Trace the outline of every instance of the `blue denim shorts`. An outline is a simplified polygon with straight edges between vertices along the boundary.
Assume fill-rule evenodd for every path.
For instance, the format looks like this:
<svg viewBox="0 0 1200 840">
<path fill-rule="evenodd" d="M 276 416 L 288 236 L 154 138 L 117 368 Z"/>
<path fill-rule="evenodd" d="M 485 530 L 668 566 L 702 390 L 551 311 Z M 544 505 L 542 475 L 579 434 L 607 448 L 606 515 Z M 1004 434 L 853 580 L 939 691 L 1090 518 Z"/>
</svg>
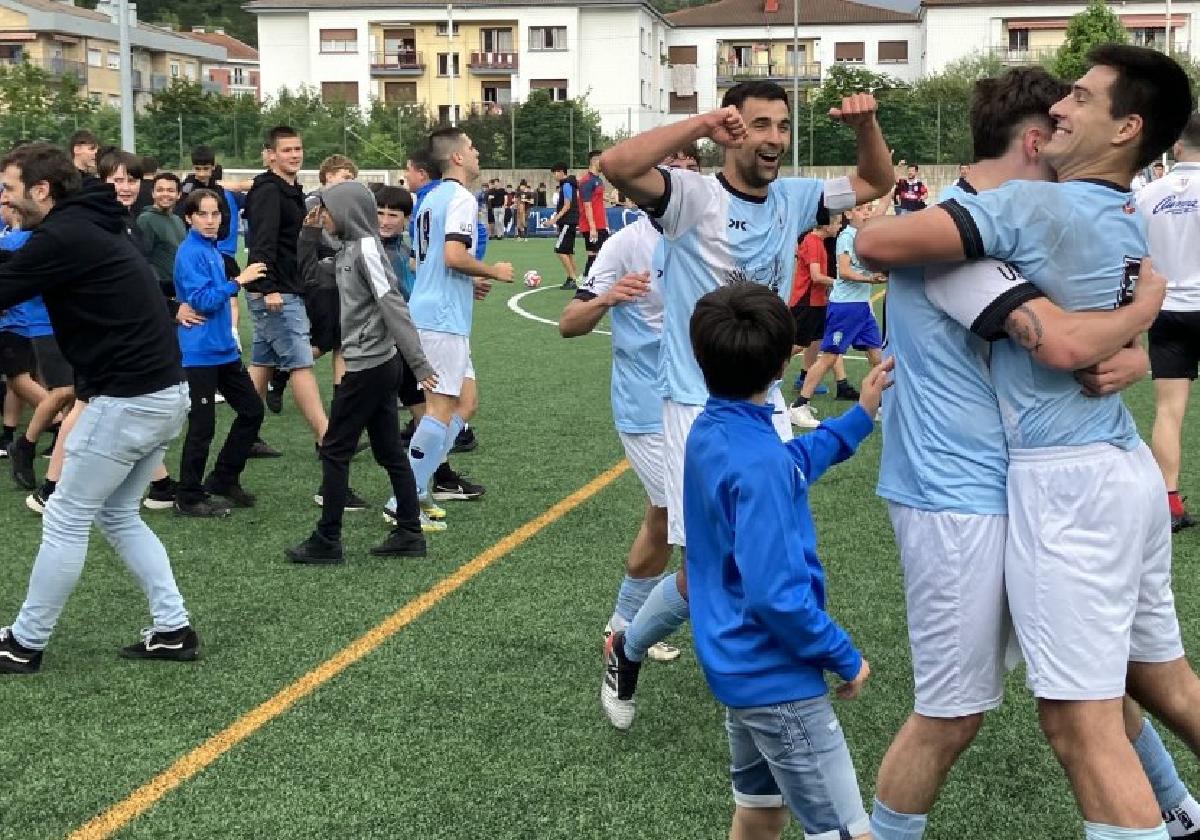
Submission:
<svg viewBox="0 0 1200 840">
<path fill-rule="evenodd" d="M 278 312 L 268 311 L 263 295 L 249 294 L 247 298 L 248 307 L 253 319 L 253 343 L 251 355 L 251 365 L 269 367 L 288 371 L 312 367 L 314 362 L 310 340 L 310 329 L 303 298 L 293 294 L 283 294 L 283 309 Z"/>
<path fill-rule="evenodd" d="M 732 788 L 736 805 L 748 808 L 771 808 L 786 805 L 805 830 L 806 840 L 846 840 L 869 832 L 869 820 L 863 805 L 855 771 L 842 730 L 828 696 L 764 707 L 727 709 L 726 726 L 730 743 Z"/>
</svg>

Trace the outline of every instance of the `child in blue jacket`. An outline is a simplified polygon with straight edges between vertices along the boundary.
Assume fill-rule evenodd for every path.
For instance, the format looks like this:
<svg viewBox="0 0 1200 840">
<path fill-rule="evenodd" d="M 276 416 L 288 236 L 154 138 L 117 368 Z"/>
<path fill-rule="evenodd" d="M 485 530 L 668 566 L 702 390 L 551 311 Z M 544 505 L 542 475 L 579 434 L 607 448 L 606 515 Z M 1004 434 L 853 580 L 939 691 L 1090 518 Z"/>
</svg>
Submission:
<svg viewBox="0 0 1200 840">
<path fill-rule="evenodd" d="M 826 611 L 825 575 L 816 551 L 816 535 L 808 501 L 808 487 L 831 466 L 849 457 L 874 427 L 873 418 L 888 382 L 888 365 L 877 366 L 862 383 L 860 404 L 805 436 L 784 445 L 774 429 L 767 389 L 783 376 L 792 352 L 795 324 L 783 299 L 763 285 L 735 284 L 705 295 L 697 304 L 689 326 L 694 350 L 711 396 L 687 439 L 683 488 L 689 606 L 697 656 L 713 694 L 726 706 L 735 805 L 732 837 L 779 837 L 792 811 L 809 838 L 868 837 L 869 827 L 850 754 L 827 692 L 825 672 L 830 671 L 845 681 L 836 692 L 842 699 L 857 697 L 871 670 L 847 633 Z"/>
<path fill-rule="evenodd" d="M 217 243 L 222 214 L 216 192 L 202 188 L 193 190 L 185 200 L 184 213 L 191 230 L 177 251 L 175 269 L 176 298 L 207 319 L 202 325 L 177 328 L 191 399 L 191 410 L 181 456 L 180 477 L 174 508 L 178 515 L 197 517 L 221 517 L 229 515 L 230 507 L 252 507 L 256 499 L 241 487 L 240 478 L 264 418 L 264 406 L 243 364 L 233 331 L 230 299 L 238 294 L 241 287 L 261 277 L 266 269 L 260 262 L 249 266 L 232 280 L 227 277 L 226 265 Z M 220 392 L 236 415 L 208 481 L 202 480 L 215 430 L 215 393 Z"/>
</svg>

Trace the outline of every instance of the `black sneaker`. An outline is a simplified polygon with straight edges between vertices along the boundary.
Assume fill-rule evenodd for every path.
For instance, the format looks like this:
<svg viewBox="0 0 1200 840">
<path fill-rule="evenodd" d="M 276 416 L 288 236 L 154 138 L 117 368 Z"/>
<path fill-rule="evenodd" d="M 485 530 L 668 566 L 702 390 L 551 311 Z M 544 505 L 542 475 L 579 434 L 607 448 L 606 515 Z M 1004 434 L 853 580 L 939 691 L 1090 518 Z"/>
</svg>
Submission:
<svg viewBox="0 0 1200 840">
<path fill-rule="evenodd" d="M 577 290 L 578 288 L 576 281 L 572 278 L 568 278 L 560 287 L 560 289 L 565 290 Z"/>
<path fill-rule="evenodd" d="M 152 628 L 143 629 L 141 642 L 124 647 L 120 650 L 120 657 L 128 659 L 184 661 L 193 661 L 198 659 L 200 646 L 198 636 L 189 625 L 173 631 L 157 631 Z"/>
<path fill-rule="evenodd" d="M 452 453 L 463 453 L 475 450 L 478 446 L 478 442 L 474 432 L 470 427 L 465 427 L 458 434 L 450 451 Z"/>
<path fill-rule="evenodd" d="M 230 516 L 231 512 L 228 507 L 211 498 L 205 498 L 190 502 L 176 499 L 173 503 L 173 508 L 176 515 L 193 518 L 224 518 Z"/>
<path fill-rule="evenodd" d="M 36 673 L 40 668 L 42 657 L 42 651 L 24 647 L 13 636 L 9 627 L 2 627 L 0 631 L 0 673 L 19 674 L 29 674 Z"/>
<path fill-rule="evenodd" d="M 605 642 L 605 671 L 601 691 L 601 702 L 606 715 L 614 727 L 621 730 L 628 730 L 632 725 L 636 711 L 635 695 L 641 663 L 632 661 L 627 658 L 624 651 L 625 631 L 616 631 Z"/>
<path fill-rule="evenodd" d="M 1177 516 L 1171 516 L 1171 527 L 1172 533 L 1177 533 L 1182 530 L 1194 526 L 1195 522 L 1186 511 Z"/>
<path fill-rule="evenodd" d="M 43 486 L 27 496 L 25 500 L 26 507 L 39 515 L 43 515 L 47 504 L 51 494 L 47 492 L 45 487 Z"/>
<path fill-rule="evenodd" d="M 204 484 L 205 491 L 214 497 L 219 497 L 216 501 L 220 503 L 228 502 L 227 508 L 253 508 L 256 503 L 256 497 L 241 487 L 240 483 L 235 483 L 225 486 L 218 486 L 210 477 Z"/>
<path fill-rule="evenodd" d="M 344 511 L 351 512 L 355 512 L 368 509 L 369 506 L 351 487 L 347 493 Z M 319 490 L 313 497 L 314 503 L 319 506 L 323 506 L 323 495 Z"/>
<path fill-rule="evenodd" d="M 52 457 L 54 449 L 57 444 L 58 436 L 57 431 L 52 437 L 49 445 L 42 451 L 41 456 L 43 458 L 48 459 Z"/>
<path fill-rule="evenodd" d="M 8 449 L 12 444 L 15 439 L 11 436 L 2 436 L 0 439 L 0 459 L 8 459 Z"/>
<path fill-rule="evenodd" d="M 177 489 L 177 483 L 169 477 L 158 482 L 152 482 L 143 504 L 148 510 L 167 510 L 175 506 Z"/>
<path fill-rule="evenodd" d="M 276 458 L 281 457 L 283 453 L 273 448 L 260 438 L 252 446 L 248 455 L 249 458 L 259 459 L 268 458 Z"/>
<path fill-rule="evenodd" d="M 384 542 L 370 549 L 370 554 L 377 556 L 416 557 L 425 557 L 427 553 L 426 539 L 422 533 L 415 533 L 397 528 L 392 531 Z"/>
<path fill-rule="evenodd" d="M 7 449 L 14 481 L 21 489 L 32 490 L 36 488 L 36 477 L 34 469 L 35 444 L 30 442 L 23 435 L 15 439 Z"/>
<path fill-rule="evenodd" d="M 484 487 L 470 481 L 463 475 L 457 473 L 447 464 L 443 464 L 435 474 L 432 493 L 433 499 L 437 501 L 464 500 L 476 500 L 483 496 L 486 491 Z"/>
<path fill-rule="evenodd" d="M 860 392 L 854 386 L 847 384 L 844 385 L 840 384 L 836 387 L 835 399 L 845 401 L 856 401 L 860 399 Z"/>
<path fill-rule="evenodd" d="M 281 380 L 274 374 L 268 382 L 266 393 L 264 398 L 264 402 L 268 410 L 275 414 L 280 414 L 282 410 L 282 400 L 284 391 L 288 380 L 285 378 Z"/>
<path fill-rule="evenodd" d="M 299 545 L 285 550 L 286 555 L 291 562 L 299 564 L 318 565 L 329 565 L 340 564 L 344 562 L 342 546 L 340 542 L 331 542 L 314 532 L 309 538 Z"/>
</svg>

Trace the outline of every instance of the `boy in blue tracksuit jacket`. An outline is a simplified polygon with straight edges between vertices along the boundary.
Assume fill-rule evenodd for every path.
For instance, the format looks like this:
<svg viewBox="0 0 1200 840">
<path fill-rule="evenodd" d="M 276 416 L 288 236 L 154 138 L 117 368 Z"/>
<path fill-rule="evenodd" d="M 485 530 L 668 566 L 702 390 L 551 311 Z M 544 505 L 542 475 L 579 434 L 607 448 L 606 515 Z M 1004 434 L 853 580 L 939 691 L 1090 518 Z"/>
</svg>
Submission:
<svg viewBox="0 0 1200 840">
<path fill-rule="evenodd" d="M 176 297 L 207 319 L 202 325 L 178 328 L 178 335 L 191 396 L 191 410 L 181 456 L 180 479 L 175 502 L 176 514 L 197 517 L 227 517 L 230 507 L 252 507 L 255 498 L 241 487 L 240 478 L 263 421 L 264 407 L 242 362 L 233 331 L 230 301 L 241 287 L 263 276 L 264 266 L 260 262 L 252 265 L 232 279 L 227 278 L 226 264 L 217 242 L 222 216 L 216 194 L 208 189 L 195 189 L 188 195 L 183 210 L 191 230 L 177 251 L 175 267 Z M 219 391 L 236 415 L 209 479 L 202 481 L 215 429 L 215 395 Z"/>
<path fill-rule="evenodd" d="M 843 699 L 856 696 L 870 673 L 868 665 L 847 634 L 826 611 L 825 573 L 817 556 L 815 529 L 808 503 L 808 486 L 833 465 L 849 457 L 870 432 L 887 378 L 886 366 L 877 367 L 863 381 L 860 404 L 809 434 L 784 445 L 772 425 L 772 407 L 765 396 L 771 383 L 781 378 L 792 353 L 794 325 L 783 299 L 765 286 L 738 283 L 707 294 L 697 304 L 690 325 L 693 348 L 711 395 L 687 440 L 683 489 L 689 605 L 697 656 L 713 694 L 726 706 L 735 808 L 733 836 L 780 836 L 790 810 L 802 824 L 807 838 L 830 839 L 867 836 L 869 828 L 851 758 L 827 692 L 824 673 L 830 670 L 846 682 L 837 691 Z"/>
</svg>

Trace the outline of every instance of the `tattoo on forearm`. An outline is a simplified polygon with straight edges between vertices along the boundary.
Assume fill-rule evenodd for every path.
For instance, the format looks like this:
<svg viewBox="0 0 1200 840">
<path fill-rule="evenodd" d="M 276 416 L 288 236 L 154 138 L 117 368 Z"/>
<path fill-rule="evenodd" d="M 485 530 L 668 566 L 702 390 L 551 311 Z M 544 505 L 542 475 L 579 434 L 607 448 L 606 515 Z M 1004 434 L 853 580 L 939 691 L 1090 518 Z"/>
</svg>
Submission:
<svg viewBox="0 0 1200 840">
<path fill-rule="evenodd" d="M 1043 327 L 1038 317 L 1027 305 L 1023 304 L 1010 314 L 1006 322 L 1006 330 L 1009 336 L 1021 346 L 1032 353 L 1036 353 L 1042 346 L 1044 335 Z"/>
</svg>

